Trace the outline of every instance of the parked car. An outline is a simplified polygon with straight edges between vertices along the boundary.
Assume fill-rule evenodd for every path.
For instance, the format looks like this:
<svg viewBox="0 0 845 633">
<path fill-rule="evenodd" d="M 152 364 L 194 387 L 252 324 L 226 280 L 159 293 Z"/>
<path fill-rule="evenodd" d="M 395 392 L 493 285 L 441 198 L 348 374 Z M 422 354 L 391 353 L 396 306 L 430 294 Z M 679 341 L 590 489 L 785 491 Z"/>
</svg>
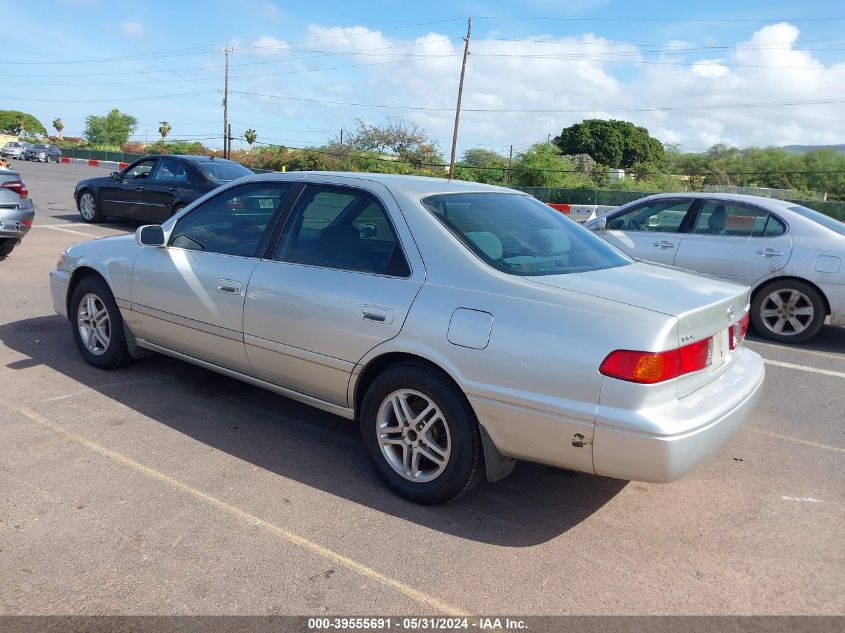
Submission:
<svg viewBox="0 0 845 633">
<path fill-rule="evenodd" d="M 0 168 L 0 257 L 8 256 L 30 230 L 35 213 L 34 206 L 25 183 L 18 172 L 5 168 Z"/>
<path fill-rule="evenodd" d="M 716 451 L 741 425 L 757 402 L 764 373 L 761 357 L 743 346 L 749 288 L 634 261 L 568 218 L 525 194 L 494 186 L 407 176 L 302 172 L 244 178 L 204 196 L 161 225 L 143 225 L 134 234 L 76 244 L 61 254 L 50 280 L 55 311 L 69 319 L 76 344 L 87 363 L 112 370 L 147 350 L 165 353 L 356 421 L 374 468 L 395 492 L 419 503 L 441 503 L 468 491 L 484 474 L 493 481 L 508 475 L 516 458 L 613 477 L 659 482 L 676 480 Z"/>
<path fill-rule="evenodd" d="M 62 156 L 62 152 L 57 146 L 49 144 L 34 144 L 24 150 L 22 154 L 22 158 L 27 161 L 50 162 L 60 163 Z"/>
<path fill-rule="evenodd" d="M 153 222 L 162 222 L 187 205 L 219 186 L 245 176 L 253 175 L 252 171 L 233 161 L 211 157 L 184 155 L 162 155 L 144 157 L 128 165 L 123 171 L 112 172 L 110 176 L 83 180 L 77 184 L 73 195 L 83 221 L 91 223 L 101 222 L 107 217 Z"/>
<path fill-rule="evenodd" d="M 831 325 L 845 325 L 845 224 L 823 214 L 792 202 L 739 194 L 690 193 L 686 194 L 661 194 L 643 198 L 586 223 L 587 227 L 630 255 L 640 259 L 678 267 L 722 278 L 752 287 L 751 320 L 759 335 L 779 342 L 796 343 L 807 341 L 818 333 L 829 315 Z"/>
<path fill-rule="evenodd" d="M 15 141 L 8 141 L 0 150 L 0 154 L 7 158 L 22 159 L 23 157 L 23 152 L 31 146 L 30 143 Z"/>
</svg>

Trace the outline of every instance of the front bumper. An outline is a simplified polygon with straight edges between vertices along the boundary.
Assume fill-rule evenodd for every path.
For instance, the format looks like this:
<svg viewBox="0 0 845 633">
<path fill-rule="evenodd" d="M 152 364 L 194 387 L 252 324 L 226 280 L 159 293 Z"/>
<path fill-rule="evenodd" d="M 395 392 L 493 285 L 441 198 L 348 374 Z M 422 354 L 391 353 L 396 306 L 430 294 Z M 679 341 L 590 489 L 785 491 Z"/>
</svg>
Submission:
<svg viewBox="0 0 845 633">
<path fill-rule="evenodd" d="M 34 207 L 31 200 L 27 199 L 22 201 L 20 206 L 9 208 L 0 207 L 0 238 L 10 238 L 21 239 L 29 232 L 35 214 Z"/>
<path fill-rule="evenodd" d="M 70 273 L 59 269 L 55 269 L 50 272 L 50 287 L 53 306 L 56 313 L 68 319 L 67 306 L 67 296 L 70 278 Z"/>
<path fill-rule="evenodd" d="M 621 425 L 629 423 L 629 419 L 622 421 L 613 419 L 611 412 L 599 405 L 593 439 L 593 461 L 596 474 L 622 479 L 661 483 L 677 480 L 695 468 L 712 455 L 733 436 L 754 409 L 759 399 L 765 373 L 762 358 L 746 347 L 739 358 L 720 376 L 700 389 L 670 405 L 670 410 L 663 409 L 654 412 L 651 421 L 648 413 L 640 415 L 649 431 L 637 430 Z M 685 429 L 677 433 L 672 432 L 672 426 Z"/>
</svg>

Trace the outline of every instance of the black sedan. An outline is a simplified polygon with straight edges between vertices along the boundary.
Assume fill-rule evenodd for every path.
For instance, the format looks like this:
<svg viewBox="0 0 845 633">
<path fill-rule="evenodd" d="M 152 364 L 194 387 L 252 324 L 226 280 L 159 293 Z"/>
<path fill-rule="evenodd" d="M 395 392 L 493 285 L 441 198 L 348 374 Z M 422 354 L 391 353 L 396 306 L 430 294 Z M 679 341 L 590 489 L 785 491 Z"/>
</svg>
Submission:
<svg viewBox="0 0 845 633">
<path fill-rule="evenodd" d="M 228 160 L 202 156 L 183 155 L 160 155 L 144 157 L 132 163 L 121 171 L 112 172 L 110 176 L 83 180 L 77 184 L 74 194 L 77 206 L 83 221 L 91 223 L 102 222 L 106 216 L 145 222 L 161 223 L 183 207 L 223 184 L 254 173 L 241 165 Z"/>
</svg>

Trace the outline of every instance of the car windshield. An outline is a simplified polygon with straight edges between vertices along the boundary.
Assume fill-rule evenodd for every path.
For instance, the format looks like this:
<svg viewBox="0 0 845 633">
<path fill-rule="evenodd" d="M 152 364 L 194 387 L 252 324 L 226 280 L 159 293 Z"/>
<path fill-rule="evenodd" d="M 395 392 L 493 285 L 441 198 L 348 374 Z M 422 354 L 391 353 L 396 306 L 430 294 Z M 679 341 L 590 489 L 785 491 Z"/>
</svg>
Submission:
<svg viewBox="0 0 845 633">
<path fill-rule="evenodd" d="M 36 144 L 32 146 L 32 149 L 46 149 L 49 147 L 46 145 L 40 144 Z"/>
<path fill-rule="evenodd" d="M 845 223 L 823 213 L 801 206 L 791 206 L 790 210 L 827 228 L 841 235 L 845 235 Z"/>
<path fill-rule="evenodd" d="M 249 175 L 253 175 L 253 172 L 239 164 L 230 162 L 209 161 L 205 162 L 197 163 L 197 167 L 211 180 L 217 182 L 227 182 Z"/>
<path fill-rule="evenodd" d="M 513 275 L 552 275 L 597 270 L 627 265 L 632 261 L 595 235 L 534 198 L 518 194 L 478 193 L 430 195 L 422 200 L 423 205 L 430 211 L 473 252 L 494 268 Z"/>
</svg>

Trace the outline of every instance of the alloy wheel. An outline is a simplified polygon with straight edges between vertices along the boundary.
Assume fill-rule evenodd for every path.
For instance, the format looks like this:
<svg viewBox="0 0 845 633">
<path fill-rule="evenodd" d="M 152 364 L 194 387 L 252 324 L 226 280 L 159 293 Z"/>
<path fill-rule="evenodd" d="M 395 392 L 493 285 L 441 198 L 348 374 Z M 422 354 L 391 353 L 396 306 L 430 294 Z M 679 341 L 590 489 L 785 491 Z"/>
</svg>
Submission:
<svg viewBox="0 0 845 633">
<path fill-rule="evenodd" d="M 811 300 L 807 295 L 796 289 L 782 288 L 774 291 L 767 295 L 761 304 L 760 311 L 761 320 L 765 327 L 774 333 L 784 336 L 789 336 L 801 334 L 812 324 L 815 314 L 815 309 Z"/>
<path fill-rule="evenodd" d="M 97 294 L 87 293 L 82 298 L 77 309 L 77 325 L 82 342 L 88 351 L 97 356 L 101 356 L 108 350 L 111 337 L 111 324 L 107 307 L 103 301 Z"/>
<path fill-rule="evenodd" d="M 80 198 L 79 207 L 80 212 L 84 219 L 91 220 L 94 218 L 96 210 L 96 204 L 93 195 L 88 192 L 84 192 Z"/>
</svg>

